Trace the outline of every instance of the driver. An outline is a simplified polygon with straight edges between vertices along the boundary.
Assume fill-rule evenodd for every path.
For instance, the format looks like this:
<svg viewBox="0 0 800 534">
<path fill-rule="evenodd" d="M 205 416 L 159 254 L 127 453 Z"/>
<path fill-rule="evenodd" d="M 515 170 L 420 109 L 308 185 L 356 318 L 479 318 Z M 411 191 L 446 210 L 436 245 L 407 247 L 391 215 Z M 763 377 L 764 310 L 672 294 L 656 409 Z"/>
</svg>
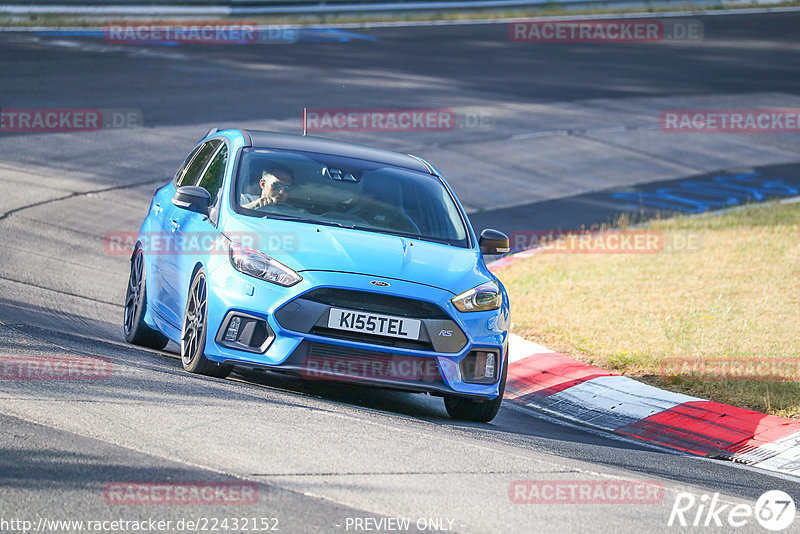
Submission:
<svg viewBox="0 0 800 534">
<path fill-rule="evenodd" d="M 293 173 L 288 167 L 279 164 L 274 166 L 269 170 L 263 171 L 259 184 L 261 188 L 261 193 L 260 197 L 241 206 L 247 209 L 253 209 L 286 201 L 293 184 Z"/>
</svg>

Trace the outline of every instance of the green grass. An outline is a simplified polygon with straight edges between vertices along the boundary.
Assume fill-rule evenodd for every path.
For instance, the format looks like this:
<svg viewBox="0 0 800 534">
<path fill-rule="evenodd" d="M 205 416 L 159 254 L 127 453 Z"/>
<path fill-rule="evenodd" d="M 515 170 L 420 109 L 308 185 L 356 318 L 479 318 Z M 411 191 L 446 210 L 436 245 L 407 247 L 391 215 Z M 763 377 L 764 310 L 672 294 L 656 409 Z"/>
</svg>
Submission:
<svg viewBox="0 0 800 534">
<path fill-rule="evenodd" d="M 661 232 L 667 243 L 692 237 L 698 245 L 691 251 L 666 251 L 654 254 L 540 254 L 514 264 L 499 274 L 511 295 L 513 331 L 575 358 L 672 390 L 783 416 L 800 418 L 800 383 L 790 380 L 712 380 L 661 372 L 665 360 L 685 359 L 697 366 L 714 359 L 737 362 L 788 360 L 800 364 L 800 203 L 751 205 L 722 214 L 680 218 L 651 222 L 645 229 Z"/>
</svg>

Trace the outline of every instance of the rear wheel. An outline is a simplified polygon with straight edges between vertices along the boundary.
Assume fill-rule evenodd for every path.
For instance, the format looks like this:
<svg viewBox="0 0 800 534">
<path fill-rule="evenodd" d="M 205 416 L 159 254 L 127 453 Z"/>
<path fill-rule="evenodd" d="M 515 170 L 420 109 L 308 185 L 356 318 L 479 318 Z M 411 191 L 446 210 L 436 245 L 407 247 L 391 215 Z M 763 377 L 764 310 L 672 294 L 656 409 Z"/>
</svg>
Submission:
<svg viewBox="0 0 800 534">
<path fill-rule="evenodd" d="M 160 350 L 166 346 L 169 340 L 161 333 L 149 327 L 144 321 L 147 302 L 143 251 L 139 247 L 135 252 L 131 261 L 129 281 L 126 293 L 123 322 L 125 340 L 130 343 Z"/>
<path fill-rule="evenodd" d="M 507 375 L 507 360 L 504 365 L 499 391 L 498 398 L 491 400 L 476 400 L 468 398 L 450 395 L 446 395 L 444 398 L 445 407 L 448 413 L 453 419 L 486 423 L 494 419 L 499 410 L 502 403 Z"/>
<path fill-rule="evenodd" d="M 184 316 L 181 340 L 181 358 L 184 369 L 192 373 L 221 378 L 227 377 L 233 369 L 230 365 L 222 365 L 208 359 L 204 354 L 207 324 L 207 287 L 205 273 L 201 268 L 195 275 L 191 283 Z"/>
</svg>

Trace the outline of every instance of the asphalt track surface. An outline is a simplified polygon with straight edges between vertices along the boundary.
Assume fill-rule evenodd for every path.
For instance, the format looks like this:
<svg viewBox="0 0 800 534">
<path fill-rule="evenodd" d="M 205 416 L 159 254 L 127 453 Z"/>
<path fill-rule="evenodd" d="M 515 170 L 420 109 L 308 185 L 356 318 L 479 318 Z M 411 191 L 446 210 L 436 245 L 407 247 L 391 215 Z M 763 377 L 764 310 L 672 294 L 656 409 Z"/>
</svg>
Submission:
<svg viewBox="0 0 800 534">
<path fill-rule="evenodd" d="M 800 500 L 799 482 L 729 463 L 689 457 L 603 436 L 506 405 L 491 425 L 465 424 L 449 420 L 439 398 L 333 385 L 307 384 L 279 377 L 235 374 L 225 381 L 184 374 L 174 348 L 160 353 L 124 344 L 120 326 L 127 269 L 126 256 L 104 253 L 102 238 L 106 231 L 137 228 L 153 190 L 167 179 L 209 123 L 271 123 L 296 128 L 301 107 L 445 107 L 520 102 L 545 104 L 596 98 L 765 93 L 798 94 L 797 47 L 800 15 L 703 17 L 706 35 L 717 35 L 718 47 L 580 46 L 520 47 L 508 42 L 505 25 L 364 29 L 370 39 L 260 47 L 148 47 L 121 50 L 87 38 L 0 34 L 0 106 L 7 108 L 133 108 L 142 111 L 147 128 L 83 134 L 1 135 L 0 168 L 3 178 L 0 205 L 0 357 L 75 355 L 108 358 L 114 371 L 109 379 L 90 382 L 0 381 L 0 518 L 5 519 L 166 519 L 245 517 L 278 518 L 281 532 L 348 532 L 348 518 L 446 518 L 457 532 L 597 532 L 676 531 L 666 523 L 677 492 L 687 491 L 697 496 L 719 492 L 726 503 L 753 503 L 766 490 L 781 489 Z M 248 506 L 118 506 L 105 503 L 103 489 L 109 482 L 226 481 L 252 481 L 259 485 L 259 503 Z M 509 483 L 518 480 L 620 480 L 657 480 L 665 489 L 663 502 L 641 505 L 513 504 L 508 497 Z M 738 531 L 762 531 L 754 520 Z"/>
</svg>

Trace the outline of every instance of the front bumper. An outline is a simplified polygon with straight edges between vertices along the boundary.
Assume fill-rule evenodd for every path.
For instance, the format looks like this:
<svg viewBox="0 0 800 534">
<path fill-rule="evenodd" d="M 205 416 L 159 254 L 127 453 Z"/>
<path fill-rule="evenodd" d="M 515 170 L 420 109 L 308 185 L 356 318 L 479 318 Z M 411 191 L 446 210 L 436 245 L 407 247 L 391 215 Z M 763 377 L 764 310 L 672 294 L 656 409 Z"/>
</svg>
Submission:
<svg viewBox="0 0 800 534">
<path fill-rule="evenodd" d="M 381 387 L 423 392 L 494 398 L 499 394 L 500 381 L 477 383 L 463 373 L 478 350 L 495 354 L 496 376 L 500 376 L 507 357 L 508 302 L 504 297 L 501 309 L 489 312 L 460 313 L 450 303 L 453 293 L 423 285 L 373 276 L 323 271 L 303 271 L 303 281 L 289 289 L 244 275 L 227 264 L 219 264 L 209 272 L 207 357 L 213 361 L 240 366 L 293 373 L 310 380 L 331 380 L 362 383 Z M 365 311 L 418 318 L 423 322 L 418 340 L 412 341 L 379 336 L 358 335 L 326 328 L 328 312 L 332 306 L 348 309 L 358 306 Z M 261 319 L 268 328 L 253 337 L 253 347 L 245 347 L 225 340 L 225 329 L 233 314 Z M 389 287 L 377 288 L 369 283 L 376 279 L 390 281 Z M 338 300 L 337 295 L 354 295 L 360 298 Z M 421 305 L 415 309 L 412 300 Z"/>
</svg>

